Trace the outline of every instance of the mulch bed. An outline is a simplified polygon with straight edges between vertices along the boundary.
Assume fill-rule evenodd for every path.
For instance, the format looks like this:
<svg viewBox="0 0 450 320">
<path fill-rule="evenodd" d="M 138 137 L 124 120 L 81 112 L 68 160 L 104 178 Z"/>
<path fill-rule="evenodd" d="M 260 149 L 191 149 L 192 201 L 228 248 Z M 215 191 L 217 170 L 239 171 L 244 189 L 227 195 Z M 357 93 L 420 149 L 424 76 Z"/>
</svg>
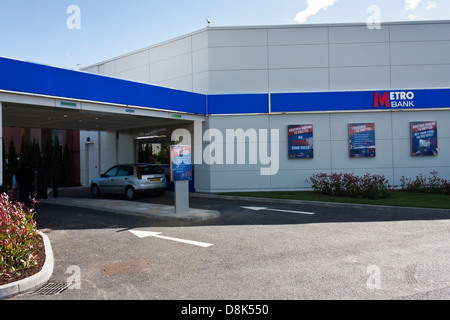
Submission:
<svg viewBox="0 0 450 320">
<path fill-rule="evenodd" d="M 0 285 L 3 285 L 21 280 L 29 277 L 41 271 L 45 261 L 45 247 L 43 239 L 39 234 L 34 245 L 34 251 L 37 256 L 37 265 L 31 268 L 23 270 L 18 274 L 14 275 L 10 277 L 0 276 Z"/>
</svg>

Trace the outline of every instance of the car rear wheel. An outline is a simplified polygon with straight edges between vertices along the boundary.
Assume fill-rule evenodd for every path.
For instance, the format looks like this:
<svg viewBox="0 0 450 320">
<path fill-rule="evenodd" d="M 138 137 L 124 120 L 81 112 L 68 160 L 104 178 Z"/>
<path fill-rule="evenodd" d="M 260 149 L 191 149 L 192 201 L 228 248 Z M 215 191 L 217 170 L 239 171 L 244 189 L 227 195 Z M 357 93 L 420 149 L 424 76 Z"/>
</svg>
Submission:
<svg viewBox="0 0 450 320">
<path fill-rule="evenodd" d="M 129 186 L 128 188 L 127 186 L 126 193 L 126 197 L 130 200 L 136 199 L 137 194 L 136 193 L 135 189 L 133 187 Z"/>
<path fill-rule="evenodd" d="M 101 192 L 98 186 L 97 185 L 93 185 L 91 188 L 91 194 L 95 197 L 97 198 L 101 196 Z"/>
</svg>

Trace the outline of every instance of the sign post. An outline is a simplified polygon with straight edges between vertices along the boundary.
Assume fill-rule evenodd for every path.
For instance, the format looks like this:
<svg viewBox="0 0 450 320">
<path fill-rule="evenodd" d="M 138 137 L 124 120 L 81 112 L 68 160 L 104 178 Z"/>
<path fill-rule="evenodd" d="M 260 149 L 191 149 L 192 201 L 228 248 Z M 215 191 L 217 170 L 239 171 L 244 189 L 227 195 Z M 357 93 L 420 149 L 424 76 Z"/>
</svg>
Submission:
<svg viewBox="0 0 450 320">
<path fill-rule="evenodd" d="M 175 185 L 175 213 L 179 213 L 189 211 L 189 181 L 192 180 L 192 171 L 191 148 L 190 146 L 175 145 L 171 146 L 170 159 L 170 164 L 171 180 Z"/>
</svg>

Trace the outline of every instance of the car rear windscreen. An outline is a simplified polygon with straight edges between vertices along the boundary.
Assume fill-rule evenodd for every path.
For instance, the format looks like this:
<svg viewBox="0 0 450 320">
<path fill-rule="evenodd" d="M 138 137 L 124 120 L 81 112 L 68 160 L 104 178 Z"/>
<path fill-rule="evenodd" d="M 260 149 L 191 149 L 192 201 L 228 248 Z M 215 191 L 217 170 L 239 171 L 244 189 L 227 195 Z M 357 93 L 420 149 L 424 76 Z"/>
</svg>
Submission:
<svg viewBox="0 0 450 320">
<path fill-rule="evenodd" d="M 161 167 L 157 166 L 140 166 L 139 169 L 140 174 L 143 175 L 160 174 L 164 174 L 164 170 Z"/>
</svg>

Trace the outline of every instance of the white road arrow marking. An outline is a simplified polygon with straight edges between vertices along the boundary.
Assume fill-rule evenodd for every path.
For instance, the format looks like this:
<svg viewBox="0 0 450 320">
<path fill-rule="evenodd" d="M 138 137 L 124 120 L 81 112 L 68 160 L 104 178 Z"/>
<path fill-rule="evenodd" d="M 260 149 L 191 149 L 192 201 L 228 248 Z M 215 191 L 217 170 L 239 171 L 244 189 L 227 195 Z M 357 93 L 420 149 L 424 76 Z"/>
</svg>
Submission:
<svg viewBox="0 0 450 320">
<path fill-rule="evenodd" d="M 291 210 L 275 209 L 270 208 L 266 207 L 246 207 L 242 206 L 241 208 L 242 208 L 255 211 L 265 210 L 272 211 L 290 213 L 294 213 L 301 214 L 312 215 L 316 214 L 314 212 L 296 211 Z"/>
<path fill-rule="evenodd" d="M 173 241 L 189 244 L 206 248 L 207 247 L 213 246 L 213 244 L 195 241 L 176 238 L 170 237 L 162 236 L 160 232 L 152 232 L 144 231 L 132 230 L 128 230 L 135 235 L 140 238 L 150 237 L 154 237 Z"/>
</svg>

